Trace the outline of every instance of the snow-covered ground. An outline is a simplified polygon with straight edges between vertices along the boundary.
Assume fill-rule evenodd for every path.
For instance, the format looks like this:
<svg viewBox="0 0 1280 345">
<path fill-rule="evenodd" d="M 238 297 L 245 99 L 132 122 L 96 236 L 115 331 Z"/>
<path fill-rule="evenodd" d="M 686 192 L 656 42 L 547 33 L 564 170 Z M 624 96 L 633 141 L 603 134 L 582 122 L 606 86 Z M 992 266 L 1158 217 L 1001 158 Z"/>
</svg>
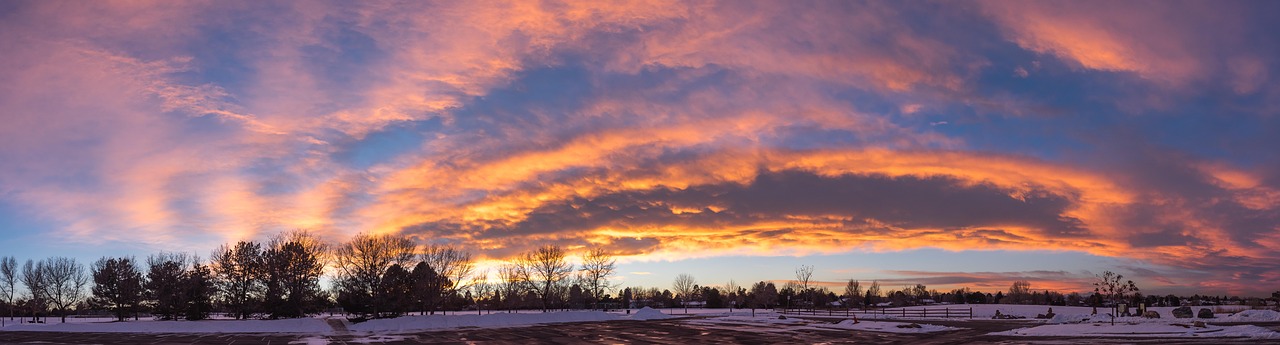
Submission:
<svg viewBox="0 0 1280 345">
<path fill-rule="evenodd" d="M 1053 313 L 1059 315 L 1092 315 L 1093 307 L 1065 306 L 1026 305 L 990 304 L 971 304 L 969 305 L 938 305 L 924 307 L 920 306 L 900 308 L 891 308 L 885 309 L 873 315 L 877 318 L 894 319 L 902 319 L 901 314 L 894 315 L 903 309 L 914 310 L 925 308 L 932 310 L 939 310 L 949 308 L 953 311 L 972 308 L 974 319 L 990 319 L 995 316 L 997 311 L 1004 315 L 1010 315 L 1024 317 L 1031 320 L 1040 314 L 1045 314 L 1052 308 Z M 1215 321 L 1221 321 L 1231 313 L 1243 310 L 1248 310 L 1248 306 L 1191 306 L 1193 314 L 1197 313 L 1202 307 L 1212 310 L 1218 309 L 1226 312 L 1216 314 Z M 1171 311 L 1177 307 L 1151 307 L 1147 309 L 1160 313 L 1161 319 L 1176 319 Z M 1099 307 L 1097 311 L 1098 317 L 1102 317 L 1111 312 L 1110 308 Z M 1130 307 L 1130 312 L 1136 312 L 1136 308 Z M 907 319 L 921 319 L 908 316 Z M 1263 321 L 1261 320 L 1246 320 L 1250 321 Z"/>
<path fill-rule="evenodd" d="M 724 316 L 701 319 L 692 319 L 684 322 L 712 328 L 737 331 L 760 332 L 779 332 L 803 329 L 832 329 L 877 332 L 886 333 L 925 333 L 958 330 L 958 328 L 927 324 L 918 324 L 903 322 L 879 321 L 861 321 L 856 323 L 852 320 L 843 320 L 835 324 L 831 323 L 791 317 L 787 318 L 741 315 L 734 316 Z"/>
<path fill-rule="evenodd" d="M 862 322 L 854 323 L 837 314 L 829 321 L 816 321 L 794 317 L 781 318 L 772 310 L 757 309 L 753 315 L 751 309 L 656 309 L 644 308 L 639 310 L 550 312 L 528 311 L 515 312 L 452 313 L 448 315 L 408 316 L 391 319 L 379 319 L 345 326 L 353 336 L 373 342 L 395 338 L 398 334 L 432 330 L 467 328 L 496 328 L 571 322 L 617 321 L 621 322 L 671 319 L 712 328 L 758 332 L 782 332 L 799 329 L 835 329 L 857 331 L 905 333 L 945 332 L 958 329 L 930 324 L 928 319 L 904 319 L 894 315 L 895 309 L 890 309 L 880 315 L 884 319 L 868 320 L 866 313 L 858 315 Z M 989 319 L 996 313 L 1026 317 L 1028 327 L 996 334 L 1014 336 L 1055 336 L 1178 337 L 1243 337 L 1280 339 L 1280 333 L 1252 325 L 1192 327 L 1191 323 L 1200 319 L 1179 319 L 1172 317 L 1171 307 L 1151 308 L 1162 315 L 1158 320 L 1138 317 L 1116 318 L 1116 325 L 1112 326 L 1106 309 L 1099 309 L 1096 316 L 1090 307 L 1052 307 L 1056 317 L 1050 320 L 1034 320 L 1035 315 L 1049 312 L 1049 306 L 1009 305 L 952 305 L 927 308 L 973 308 L 973 319 Z M 113 322 L 108 318 L 70 318 L 65 324 L 54 318 L 48 319 L 46 324 L 24 324 L 4 323 L 3 331 L 114 332 L 154 333 L 303 333 L 313 335 L 313 339 L 302 343 L 322 343 L 324 336 L 339 333 L 328 322 L 345 322 L 341 316 L 281 320 L 242 320 L 164 321 L 148 320 Z M 1220 313 L 1207 322 L 1280 322 L 1280 312 L 1265 310 L 1245 310 L 1234 314 Z M 1203 307 L 1192 307 L 1194 313 Z M 913 310 L 923 307 L 909 307 Z"/>
<path fill-rule="evenodd" d="M 572 311 L 568 312 L 554 312 L 533 314 L 521 313 L 502 313 L 482 315 L 474 315 L 468 314 L 454 315 L 407 316 L 388 319 L 377 319 L 352 325 L 347 328 L 355 332 L 399 333 L 416 331 L 472 327 L 485 328 L 523 326 L 527 325 L 557 323 L 624 320 L 624 317 L 615 314 L 596 311 Z"/>
<path fill-rule="evenodd" d="M 111 322 L 98 320 L 97 322 L 82 322 L 85 320 L 69 319 L 67 323 L 61 323 L 56 319 L 50 318 L 49 323 L 39 324 L 30 323 L 18 324 L 7 324 L 1 330 L 8 331 L 75 332 L 147 333 L 308 333 L 329 334 L 333 329 L 322 319 L 310 318 L 275 320 L 217 320 L 195 321 L 165 321 L 145 320 L 121 322 Z"/>
<path fill-rule="evenodd" d="M 893 333 L 927 333 L 960 330 L 959 328 L 928 324 L 921 324 L 897 322 L 877 321 L 860 321 L 856 323 L 852 320 L 844 320 L 833 325 L 824 325 L 818 327 L 825 328 L 833 328 L 849 330 L 856 330 Z"/>
<path fill-rule="evenodd" d="M 1280 312 L 1269 310 L 1247 310 L 1224 317 L 1214 321 L 1235 322 L 1271 322 L 1280 321 Z"/>
<path fill-rule="evenodd" d="M 1078 337 L 1082 336 L 1097 337 L 1146 337 L 1167 338 L 1190 337 L 1243 337 L 1259 339 L 1280 339 L 1280 334 L 1269 329 L 1251 325 L 1194 327 L 1187 323 L 1178 324 L 1168 323 L 1145 323 L 1133 324 L 1121 323 L 1113 326 L 1108 323 L 1082 323 L 1080 324 L 1058 324 L 1016 329 L 1011 331 L 991 333 L 990 335 L 1009 336 L 1063 336 Z"/>
</svg>

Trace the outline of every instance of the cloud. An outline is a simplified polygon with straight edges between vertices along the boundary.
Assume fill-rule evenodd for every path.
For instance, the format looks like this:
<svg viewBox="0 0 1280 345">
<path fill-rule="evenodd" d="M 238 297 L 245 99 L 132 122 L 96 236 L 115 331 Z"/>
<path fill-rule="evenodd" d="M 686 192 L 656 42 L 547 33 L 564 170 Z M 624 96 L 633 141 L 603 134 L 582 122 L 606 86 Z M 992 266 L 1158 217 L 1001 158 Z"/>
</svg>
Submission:
<svg viewBox="0 0 1280 345">
<path fill-rule="evenodd" d="M 312 228 L 335 240 L 360 231 L 409 234 L 425 241 L 465 243 L 490 260 L 508 257 L 533 245 L 598 246 L 641 261 L 718 255 L 805 254 L 935 247 L 950 250 L 1065 250 L 1128 258 L 1192 273 L 1175 276 L 1149 266 L 1139 277 L 1240 292 L 1277 279 L 1269 264 L 1280 256 L 1280 188 L 1273 145 L 1276 45 L 1255 38 L 1271 31 L 1253 4 L 992 2 L 969 4 L 905 4 L 654 1 L 650 2 L 346 3 L 70 3 L 51 1 L 16 3 L 1 24 L 0 57 L 1 160 L 0 197 L 49 224 L 49 235 L 77 242 L 143 240 L 158 248 L 202 248 L 294 227 Z M 987 284 L 1011 274 L 941 274 L 931 282 Z M 355 165 L 346 155 L 363 149 L 379 156 Z"/>
</svg>

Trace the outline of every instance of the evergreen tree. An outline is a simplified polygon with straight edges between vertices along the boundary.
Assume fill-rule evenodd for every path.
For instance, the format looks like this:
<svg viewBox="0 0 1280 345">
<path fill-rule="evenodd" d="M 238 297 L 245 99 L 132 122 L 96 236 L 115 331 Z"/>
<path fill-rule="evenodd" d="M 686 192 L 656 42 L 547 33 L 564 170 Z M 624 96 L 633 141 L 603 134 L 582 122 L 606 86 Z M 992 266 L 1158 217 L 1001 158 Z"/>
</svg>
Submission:
<svg viewBox="0 0 1280 345">
<path fill-rule="evenodd" d="M 287 318 L 300 317 L 319 311 L 325 299 L 319 281 L 324 269 L 318 253 L 299 241 L 285 241 L 275 245 L 264 253 L 264 265 L 266 277 L 266 310 L 272 318 Z"/>
<path fill-rule="evenodd" d="M 130 313 L 136 311 L 142 301 L 144 289 L 142 285 L 142 276 L 133 260 L 129 258 L 108 258 L 104 257 L 96 262 L 91 268 L 91 273 L 94 284 L 92 288 L 92 297 L 89 301 L 90 305 L 96 308 L 103 308 L 113 311 L 118 321 L 124 321 Z"/>
<path fill-rule="evenodd" d="M 173 320 L 178 318 L 183 312 L 185 308 L 185 297 L 183 292 L 186 267 L 189 260 L 186 255 L 178 253 L 161 253 L 157 255 L 148 257 L 148 265 L 147 280 L 144 285 L 146 298 L 151 305 L 153 314 L 161 320 Z"/>
<path fill-rule="evenodd" d="M 232 246 L 223 246 L 214 253 L 211 263 L 212 269 L 216 280 L 221 301 L 237 319 L 247 319 L 253 317 L 262 301 L 265 290 L 265 285 L 263 279 L 263 258 L 260 244 L 253 242 L 241 241 Z"/>
<path fill-rule="evenodd" d="M 209 313 L 213 310 L 212 298 L 216 291 L 216 287 L 214 283 L 212 273 L 209 266 L 195 263 L 190 270 L 186 271 L 183 277 L 183 284 L 182 288 L 184 307 L 182 312 L 187 320 L 202 320 L 208 318 Z"/>
</svg>

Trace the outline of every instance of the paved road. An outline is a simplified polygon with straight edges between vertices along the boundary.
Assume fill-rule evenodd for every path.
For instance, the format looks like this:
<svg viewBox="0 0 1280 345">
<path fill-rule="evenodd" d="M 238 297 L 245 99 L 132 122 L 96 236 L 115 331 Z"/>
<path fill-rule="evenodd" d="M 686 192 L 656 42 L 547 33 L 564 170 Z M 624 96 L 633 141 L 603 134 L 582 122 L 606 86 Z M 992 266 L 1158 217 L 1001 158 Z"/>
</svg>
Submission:
<svg viewBox="0 0 1280 345">
<path fill-rule="evenodd" d="M 1168 345 L 1185 344 L 1255 344 L 1266 343 L 1251 339 L 1182 339 L 1033 338 L 993 337 L 985 334 L 1026 326 L 1015 322 L 984 320 L 937 322 L 930 323 L 966 328 L 959 331 L 929 334 L 899 334 L 823 329 L 819 327 L 796 327 L 761 325 L 719 324 L 712 322 L 693 323 L 675 320 L 657 320 L 644 322 L 622 321 L 574 323 L 493 329 L 463 329 L 415 333 L 393 336 L 366 336 L 347 334 L 328 335 L 178 334 L 61 333 L 39 332 L 0 332 L 0 344 L 235 344 L 264 344 L 269 345 L 302 344 L 341 344 L 374 343 L 397 344 L 516 344 L 520 345 L 543 344 L 772 344 L 780 343 L 807 344 L 997 344 L 1131 343 Z"/>
</svg>

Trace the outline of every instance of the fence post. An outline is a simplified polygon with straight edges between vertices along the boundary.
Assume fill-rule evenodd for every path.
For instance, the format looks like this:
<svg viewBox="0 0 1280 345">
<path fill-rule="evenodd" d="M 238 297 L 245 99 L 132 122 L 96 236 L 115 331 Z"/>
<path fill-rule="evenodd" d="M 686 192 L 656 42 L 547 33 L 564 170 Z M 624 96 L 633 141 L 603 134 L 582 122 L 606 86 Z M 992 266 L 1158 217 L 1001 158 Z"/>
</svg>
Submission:
<svg viewBox="0 0 1280 345">
<path fill-rule="evenodd" d="M 950 308 L 946 308 L 944 312 L 945 315 L 944 318 L 949 318 L 949 312 Z"/>
</svg>

